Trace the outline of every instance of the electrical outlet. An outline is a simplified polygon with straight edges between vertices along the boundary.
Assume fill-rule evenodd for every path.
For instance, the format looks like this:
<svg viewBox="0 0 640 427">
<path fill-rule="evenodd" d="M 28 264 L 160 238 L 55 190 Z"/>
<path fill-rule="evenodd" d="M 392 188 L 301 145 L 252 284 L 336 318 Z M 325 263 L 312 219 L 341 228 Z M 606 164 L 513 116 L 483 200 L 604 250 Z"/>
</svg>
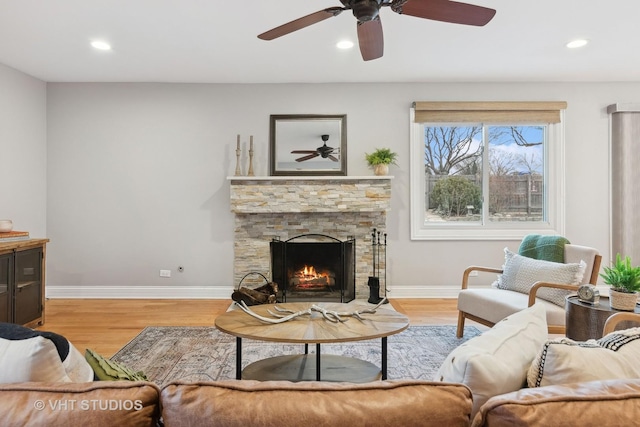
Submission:
<svg viewBox="0 0 640 427">
<path fill-rule="evenodd" d="M 477 277 L 478 275 L 478 271 L 474 271 L 476 270 L 472 271 L 469 273 L 469 277 Z"/>
<path fill-rule="evenodd" d="M 160 277 L 164 277 L 169 278 L 171 277 L 171 270 L 160 270 Z"/>
</svg>

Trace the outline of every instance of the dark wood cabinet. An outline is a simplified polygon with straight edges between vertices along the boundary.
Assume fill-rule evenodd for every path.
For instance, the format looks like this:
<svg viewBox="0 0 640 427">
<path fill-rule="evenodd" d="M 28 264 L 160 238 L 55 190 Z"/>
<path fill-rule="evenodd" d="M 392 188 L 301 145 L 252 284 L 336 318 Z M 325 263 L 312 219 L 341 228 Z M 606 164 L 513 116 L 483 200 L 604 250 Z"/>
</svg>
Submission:
<svg viewBox="0 0 640 427">
<path fill-rule="evenodd" d="M 10 293 L 11 285 L 13 282 L 13 255 L 9 254 L 0 255 L 0 321 L 5 323 L 10 322 L 13 320 L 12 300 Z"/>
<path fill-rule="evenodd" d="M 44 324 L 45 276 L 45 259 L 47 239 L 30 239 L 21 241 L 0 243 L 0 322 L 15 323 L 33 327 Z"/>
</svg>

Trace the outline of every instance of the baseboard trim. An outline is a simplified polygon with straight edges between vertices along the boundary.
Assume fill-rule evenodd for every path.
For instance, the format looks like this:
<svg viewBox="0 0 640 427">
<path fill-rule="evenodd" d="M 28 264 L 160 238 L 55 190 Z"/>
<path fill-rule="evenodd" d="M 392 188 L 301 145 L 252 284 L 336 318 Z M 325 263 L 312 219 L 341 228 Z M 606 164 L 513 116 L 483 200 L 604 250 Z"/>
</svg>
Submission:
<svg viewBox="0 0 640 427">
<path fill-rule="evenodd" d="M 234 288 L 230 286 L 171 286 L 167 287 L 149 286 L 46 286 L 46 297 L 52 299 L 77 299 L 84 298 L 107 299 L 230 299 Z M 457 298 L 460 289 L 458 287 L 444 286 L 389 286 L 386 296 L 391 299 L 396 298 Z M 382 289 L 379 296 L 383 296 Z"/>
<path fill-rule="evenodd" d="M 434 298 L 432 299 L 441 298 L 457 298 L 460 289 L 459 287 L 445 286 L 394 286 L 389 287 L 387 290 L 387 297 L 392 299 L 395 298 Z"/>
<path fill-rule="evenodd" d="M 75 299 L 84 298 L 107 299 L 230 299 L 234 288 L 228 286 L 213 286 L 209 287 L 197 286 L 174 286 L 168 287 L 146 286 L 46 286 L 46 297 L 52 299 Z"/>
</svg>

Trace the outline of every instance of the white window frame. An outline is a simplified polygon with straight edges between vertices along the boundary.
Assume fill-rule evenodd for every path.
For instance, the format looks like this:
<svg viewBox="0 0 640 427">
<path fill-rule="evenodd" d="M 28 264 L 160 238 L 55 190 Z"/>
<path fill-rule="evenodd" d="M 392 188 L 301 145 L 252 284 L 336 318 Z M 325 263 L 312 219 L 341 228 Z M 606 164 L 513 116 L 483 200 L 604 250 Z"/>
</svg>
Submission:
<svg viewBox="0 0 640 427">
<path fill-rule="evenodd" d="M 547 124 L 547 146 L 545 150 L 545 180 L 547 212 L 547 221 L 533 222 L 485 222 L 484 224 L 461 222 L 425 222 L 426 197 L 424 163 L 424 131 L 425 123 L 415 123 L 415 108 L 410 108 L 410 182 L 411 240 L 520 240 L 527 234 L 565 235 L 565 175 L 564 171 L 565 159 L 564 111 L 560 110 L 560 123 Z M 438 127 L 444 123 L 436 123 Z M 485 123 L 486 126 L 494 123 Z"/>
</svg>

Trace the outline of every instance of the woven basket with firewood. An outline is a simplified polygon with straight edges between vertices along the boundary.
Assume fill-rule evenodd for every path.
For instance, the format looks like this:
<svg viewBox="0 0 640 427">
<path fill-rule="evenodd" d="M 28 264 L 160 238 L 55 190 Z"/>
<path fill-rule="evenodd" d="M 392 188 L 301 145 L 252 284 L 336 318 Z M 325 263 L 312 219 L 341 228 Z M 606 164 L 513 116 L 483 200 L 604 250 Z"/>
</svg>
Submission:
<svg viewBox="0 0 640 427">
<path fill-rule="evenodd" d="M 243 301 L 246 305 L 275 304 L 277 301 L 278 286 L 275 282 L 271 282 L 262 274 L 258 272 L 249 272 L 240 281 L 237 288 L 232 294 L 232 299 L 237 302 Z M 248 282 L 255 282 L 255 276 L 261 276 L 264 283 L 260 284 L 256 287 L 253 285 L 249 286 Z M 243 284 L 247 278 L 247 283 L 243 285 Z"/>
</svg>

